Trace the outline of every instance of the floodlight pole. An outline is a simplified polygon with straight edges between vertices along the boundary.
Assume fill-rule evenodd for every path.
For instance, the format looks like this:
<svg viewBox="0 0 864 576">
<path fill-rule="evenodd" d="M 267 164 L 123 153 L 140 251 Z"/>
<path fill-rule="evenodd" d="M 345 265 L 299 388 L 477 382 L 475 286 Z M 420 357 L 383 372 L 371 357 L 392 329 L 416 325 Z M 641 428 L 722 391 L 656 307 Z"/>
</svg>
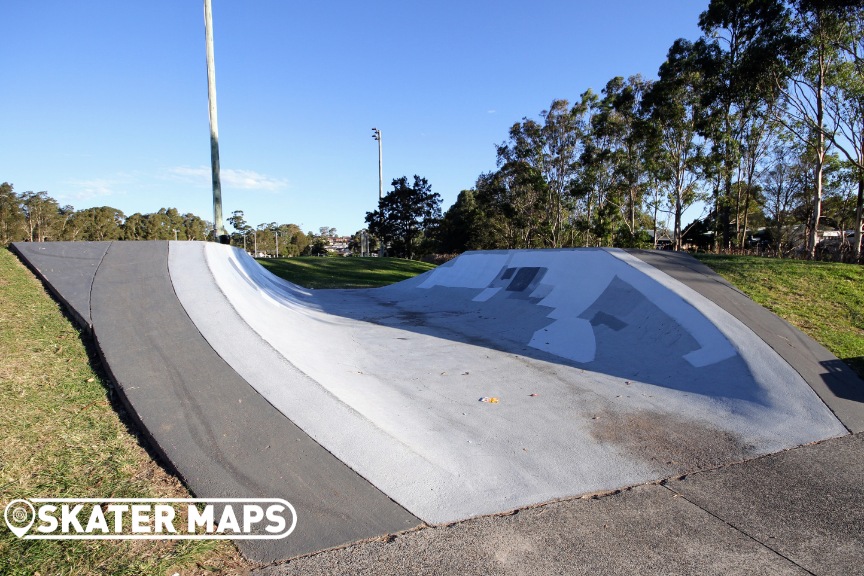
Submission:
<svg viewBox="0 0 864 576">
<path fill-rule="evenodd" d="M 205 35 L 208 88 L 209 119 L 210 123 L 211 161 L 214 216 L 214 224 L 213 233 L 220 243 L 227 244 L 231 241 L 225 230 L 223 224 L 218 137 L 217 104 L 216 95 L 214 51 L 213 39 L 211 0 L 204 0 Z"/>
<path fill-rule="evenodd" d="M 376 128 L 372 128 L 373 132 L 373 137 L 378 143 L 379 160 L 378 164 L 379 168 L 379 202 L 383 197 L 383 173 L 382 150 L 382 135 L 381 130 Z"/>
<path fill-rule="evenodd" d="M 378 152 L 379 160 L 378 164 L 379 170 L 379 204 L 383 197 L 383 153 L 382 134 L 380 129 L 376 128 L 372 128 L 373 132 L 373 137 L 378 143 Z M 383 257 L 384 252 L 383 241 L 379 240 L 379 257 Z"/>
</svg>

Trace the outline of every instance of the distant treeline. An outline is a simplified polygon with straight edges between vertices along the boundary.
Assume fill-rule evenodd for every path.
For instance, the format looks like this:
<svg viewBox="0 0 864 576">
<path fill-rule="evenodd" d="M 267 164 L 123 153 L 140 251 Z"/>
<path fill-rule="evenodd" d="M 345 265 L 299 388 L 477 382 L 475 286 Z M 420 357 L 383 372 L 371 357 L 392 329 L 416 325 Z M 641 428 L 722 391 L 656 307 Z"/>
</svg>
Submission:
<svg viewBox="0 0 864 576">
<path fill-rule="evenodd" d="M 61 206 L 46 191 L 16 193 L 12 184 L 5 182 L 0 185 L 0 246 L 17 241 L 43 242 L 48 241 L 157 240 L 161 239 L 206 240 L 212 228 L 212 224 L 191 213 L 181 214 L 174 208 L 163 208 L 154 213 L 146 214 L 137 213 L 127 216 L 118 209 L 105 206 L 76 210 L 70 205 Z"/>
</svg>

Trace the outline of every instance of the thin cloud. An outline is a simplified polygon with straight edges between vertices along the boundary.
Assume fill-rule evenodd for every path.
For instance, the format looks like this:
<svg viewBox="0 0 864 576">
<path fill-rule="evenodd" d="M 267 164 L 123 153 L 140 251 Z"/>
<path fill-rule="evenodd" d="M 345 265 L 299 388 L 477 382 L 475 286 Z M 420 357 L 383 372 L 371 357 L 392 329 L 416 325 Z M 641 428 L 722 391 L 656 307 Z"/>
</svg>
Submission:
<svg viewBox="0 0 864 576">
<path fill-rule="evenodd" d="M 225 168 L 220 170 L 220 178 L 223 185 L 227 188 L 250 190 L 279 191 L 289 187 L 289 180 L 277 178 L 249 170 Z M 211 167 L 176 167 L 168 170 L 171 176 L 182 180 L 209 183 L 211 176 Z"/>
<path fill-rule="evenodd" d="M 104 178 L 82 179 L 71 180 L 66 183 L 70 192 L 58 195 L 58 199 L 81 201 L 110 196 L 125 195 L 125 189 L 128 185 L 128 178 L 124 177 L 118 177 L 116 178 Z"/>
</svg>

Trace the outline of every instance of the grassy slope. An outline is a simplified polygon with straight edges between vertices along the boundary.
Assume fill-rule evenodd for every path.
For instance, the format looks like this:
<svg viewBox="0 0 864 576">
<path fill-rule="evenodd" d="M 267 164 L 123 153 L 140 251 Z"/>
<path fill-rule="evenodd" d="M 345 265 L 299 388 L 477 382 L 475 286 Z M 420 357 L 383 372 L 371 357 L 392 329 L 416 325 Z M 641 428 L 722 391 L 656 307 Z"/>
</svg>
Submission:
<svg viewBox="0 0 864 576">
<path fill-rule="evenodd" d="M 376 287 L 401 281 L 432 269 L 435 265 L 409 260 L 390 258 L 328 257 L 302 257 L 285 259 L 261 259 L 257 261 L 271 272 L 307 288 L 363 288 Z"/>
<path fill-rule="evenodd" d="M 837 263 L 750 257 L 707 255 L 700 254 L 698 258 L 735 285 L 755 301 L 782 317 L 822 344 L 838 357 L 844 360 L 864 378 L 864 267 Z"/>
<path fill-rule="evenodd" d="M 0 407 L 0 509 L 15 498 L 48 497 L 189 497 L 181 483 L 157 465 L 122 418 L 122 411 L 112 403 L 103 378 L 94 368 L 99 362 L 90 357 L 83 338 L 31 273 L 7 250 L 0 248 Z M 232 546 L 226 542 L 202 541 L 25 541 L 17 539 L 4 525 L 0 530 L 0 574 L 172 574 L 178 571 L 184 574 L 240 571 L 243 563 Z"/>
</svg>

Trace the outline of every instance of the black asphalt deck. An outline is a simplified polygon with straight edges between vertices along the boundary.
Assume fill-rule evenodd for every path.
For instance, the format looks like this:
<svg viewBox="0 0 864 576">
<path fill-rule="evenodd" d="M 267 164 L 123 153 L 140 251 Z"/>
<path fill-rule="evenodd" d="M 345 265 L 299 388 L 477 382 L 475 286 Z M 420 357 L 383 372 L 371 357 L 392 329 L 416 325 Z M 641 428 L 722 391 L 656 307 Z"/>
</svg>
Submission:
<svg viewBox="0 0 864 576">
<path fill-rule="evenodd" d="M 173 291 L 168 271 L 168 242 L 114 242 L 108 249 L 93 281 L 91 310 L 94 336 L 105 365 L 131 413 L 157 449 L 197 497 L 240 497 L 285 498 L 297 509 L 297 529 L 286 539 L 236 541 L 244 556 L 258 562 L 271 562 L 417 526 L 422 523 L 330 454 L 276 410 L 216 354 L 189 319 Z M 73 257 L 75 245 L 66 245 L 66 253 Z"/>
<path fill-rule="evenodd" d="M 709 268 L 687 253 L 664 251 L 630 250 L 630 253 L 683 283 L 715 303 L 743 323 L 762 339 L 799 373 L 849 431 L 855 433 L 864 431 L 864 381 L 846 364 L 825 348 L 778 316 L 756 303 Z"/>
<path fill-rule="evenodd" d="M 32 270 L 43 279 L 49 290 L 66 308 L 80 326 L 89 332 L 93 329 L 90 311 L 90 297 L 94 276 L 111 242 L 55 242 L 33 243 L 25 242 L 13 243 L 11 247 Z"/>
</svg>

